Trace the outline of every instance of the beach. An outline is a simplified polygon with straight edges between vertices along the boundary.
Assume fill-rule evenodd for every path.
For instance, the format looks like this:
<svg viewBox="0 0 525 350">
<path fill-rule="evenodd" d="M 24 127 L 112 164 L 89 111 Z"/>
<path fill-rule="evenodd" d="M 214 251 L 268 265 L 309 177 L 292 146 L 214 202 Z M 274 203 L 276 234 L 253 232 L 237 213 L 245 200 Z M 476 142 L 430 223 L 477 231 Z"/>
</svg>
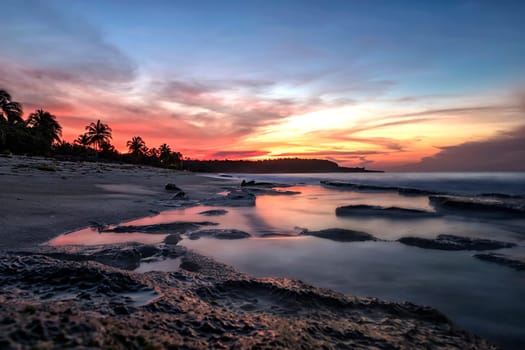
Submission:
<svg viewBox="0 0 525 350">
<path fill-rule="evenodd" d="M 0 158 L 0 179 L 3 195 L 0 266 L 1 293 L 0 298 L 0 345 L 6 348 L 56 347 L 135 348 L 281 348 L 285 349 L 350 348 L 457 348 L 496 349 L 495 345 L 459 327 L 463 326 L 484 333 L 509 348 L 518 348 L 522 334 L 511 322 L 499 330 L 507 342 L 492 334 L 503 316 L 486 307 L 480 314 L 469 315 L 469 308 L 480 307 L 472 302 L 458 308 L 469 293 L 440 304 L 440 288 L 453 295 L 473 281 L 486 281 L 475 287 L 487 290 L 480 301 L 509 299 L 503 306 L 521 317 L 521 307 L 512 307 L 515 300 L 490 287 L 493 283 L 507 290 L 509 280 L 520 276 L 509 267 L 475 259 L 467 249 L 498 249 L 513 252 L 520 241 L 507 226 L 492 226 L 469 219 L 451 219 L 431 210 L 426 190 L 368 185 L 346 191 L 338 181 L 319 186 L 318 179 L 300 178 L 302 185 L 289 185 L 298 181 L 297 176 L 259 176 L 257 181 L 241 186 L 239 177 L 204 176 L 178 171 L 125 164 L 60 161 L 46 158 L 13 156 Z M 356 203 L 376 204 L 405 207 L 390 212 L 374 206 L 358 204 L 359 218 L 336 214 L 336 207 Z M 443 243 L 432 238 L 448 227 L 458 234 L 472 231 L 472 238 L 461 241 L 453 236 Z M 428 250 L 402 243 L 402 237 L 422 231 Z M 453 244 L 457 252 L 431 251 L 436 244 Z M 445 315 L 427 304 L 444 305 Z M 494 227 L 502 232 L 494 241 Z M 492 317 L 492 323 L 476 324 Z M 519 295 L 521 284 L 513 286 Z M 461 266 L 463 271 L 450 273 Z"/>
<path fill-rule="evenodd" d="M 212 179 L 185 172 L 135 165 L 92 162 L 70 162 L 41 157 L 3 156 L 0 159 L 0 178 L 2 197 L 0 220 L 0 250 L 32 247 L 44 243 L 58 234 L 88 226 L 92 222 L 104 224 L 114 224 L 127 220 L 151 215 L 167 208 L 161 205 L 155 204 L 155 200 L 167 200 L 174 194 L 164 189 L 165 185 L 172 182 L 183 187 L 190 197 L 196 199 L 207 198 L 218 192 L 227 181 L 219 179 Z"/>
</svg>

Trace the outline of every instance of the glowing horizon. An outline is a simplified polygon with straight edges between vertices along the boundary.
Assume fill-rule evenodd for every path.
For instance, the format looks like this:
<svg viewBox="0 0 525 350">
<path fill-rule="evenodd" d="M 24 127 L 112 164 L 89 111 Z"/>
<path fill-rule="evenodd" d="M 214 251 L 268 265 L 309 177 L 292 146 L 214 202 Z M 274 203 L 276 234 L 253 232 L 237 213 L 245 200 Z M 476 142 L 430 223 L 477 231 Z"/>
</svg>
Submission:
<svg viewBox="0 0 525 350">
<path fill-rule="evenodd" d="M 38 107 L 56 115 L 63 127 L 63 139 L 72 142 L 90 122 L 100 119 L 113 128 L 113 143 L 119 151 L 126 152 L 126 141 L 140 135 L 150 148 L 165 143 L 191 159 L 256 159 L 286 157 L 318 158 L 333 160 L 344 166 L 363 166 L 374 169 L 431 170 L 525 170 L 515 166 L 525 154 L 525 93 L 525 44 L 520 39 L 525 32 L 520 16 L 525 5 L 517 1 L 508 6 L 482 1 L 429 4 L 412 1 L 366 3 L 330 1 L 320 6 L 307 2 L 203 2 L 199 8 L 168 1 L 158 1 L 150 6 L 138 3 L 125 9 L 117 3 L 98 1 L 86 3 L 55 0 L 47 2 L 13 2 L 6 6 L 6 20 L 1 22 L 0 87 L 9 91 L 15 100 L 23 103 L 26 116 Z M 487 163 L 487 158 L 499 158 L 498 162 Z"/>
</svg>

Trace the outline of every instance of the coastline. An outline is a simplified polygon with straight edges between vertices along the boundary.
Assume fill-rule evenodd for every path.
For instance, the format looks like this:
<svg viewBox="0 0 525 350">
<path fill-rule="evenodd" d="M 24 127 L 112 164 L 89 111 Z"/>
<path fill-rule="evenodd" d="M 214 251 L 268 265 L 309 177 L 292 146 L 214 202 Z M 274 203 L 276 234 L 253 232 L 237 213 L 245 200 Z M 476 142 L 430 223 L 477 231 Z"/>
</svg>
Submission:
<svg viewBox="0 0 525 350">
<path fill-rule="evenodd" d="M 187 172 L 127 164 L 59 161 L 51 158 L 15 156 L 4 157 L 0 158 L 0 179 L 2 195 L 2 212 L 0 216 L 0 250 L 28 248 L 44 243 L 60 234 L 89 226 L 90 222 L 109 224 L 116 224 L 124 221 L 155 214 L 170 208 L 157 205 L 154 201 L 169 199 L 174 195 L 163 188 L 168 183 L 174 183 L 183 188 L 190 198 L 197 199 L 208 198 L 221 191 L 221 187 L 229 183 L 228 179 L 214 179 Z"/>
<path fill-rule="evenodd" d="M 103 224 L 116 224 L 136 217 L 152 215 L 163 209 L 154 201 L 169 199 L 174 195 L 163 188 L 167 182 L 181 187 L 193 199 L 203 200 L 212 196 L 232 183 L 229 179 L 206 177 L 184 172 L 124 164 L 60 162 L 50 158 L 14 157 L 0 157 L 0 181 L 5 186 L 0 250 L 20 252 L 0 254 L 0 310 L 10 321 L 0 326 L 0 344 L 31 346 L 84 346 L 130 348 L 182 346 L 197 349 L 213 347 L 260 348 L 300 348 L 339 347 L 362 348 L 393 346 L 404 348 L 426 347 L 495 349 L 490 343 L 453 325 L 446 316 L 434 309 L 409 303 L 386 302 L 375 298 L 358 298 L 311 286 L 305 283 L 284 278 L 254 278 L 180 246 L 128 244 L 89 248 L 36 246 L 60 234 L 95 222 Z M 175 272 L 153 272 L 139 273 L 120 268 L 130 262 L 163 257 L 181 259 L 181 268 Z"/>
</svg>

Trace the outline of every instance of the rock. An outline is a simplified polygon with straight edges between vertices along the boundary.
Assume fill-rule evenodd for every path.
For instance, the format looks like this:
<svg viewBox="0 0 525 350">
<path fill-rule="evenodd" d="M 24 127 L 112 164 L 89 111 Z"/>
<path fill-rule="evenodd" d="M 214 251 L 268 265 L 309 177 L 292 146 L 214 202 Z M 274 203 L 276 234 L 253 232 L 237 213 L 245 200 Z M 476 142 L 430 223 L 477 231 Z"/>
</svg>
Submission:
<svg viewBox="0 0 525 350">
<path fill-rule="evenodd" d="M 447 250 L 473 250 L 477 251 L 490 250 L 505 248 L 510 248 L 517 245 L 514 243 L 504 242 L 486 239 L 480 239 L 464 237 L 459 236 L 442 234 L 443 235 L 438 235 L 436 239 L 431 239 L 416 237 L 404 237 L 397 240 L 401 243 L 408 245 L 426 249 Z"/>
<path fill-rule="evenodd" d="M 264 182 L 260 182 L 252 181 L 254 180 L 248 181 L 242 180 L 241 185 L 241 187 L 263 187 L 267 188 L 284 187 L 290 187 L 294 185 L 278 183 Z"/>
<path fill-rule="evenodd" d="M 367 205 L 350 205 L 336 208 L 336 215 L 341 216 L 376 217 L 387 217 L 391 219 L 408 219 L 412 218 L 415 219 L 433 217 L 437 216 L 437 213 L 422 210 L 393 207 L 386 207 Z"/>
<path fill-rule="evenodd" d="M 320 183 L 326 186 L 356 191 L 375 192 L 397 192 L 401 195 L 408 196 L 425 196 L 432 195 L 441 194 L 441 192 L 412 188 L 392 186 L 369 185 L 363 184 L 358 184 L 346 182 L 321 180 Z"/>
<path fill-rule="evenodd" d="M 228 211 L 223 209 L 218 209 L 216 210 L 209 210 L 197 213 L 200 215 L 209 216 L 219 216 L 224 215 L 228 213 Z"/>
<path fill-rule="evenodd" d="M 255 206 L 256 197 L 254 194 L 241 190 L 236 191 L 231 191 L 226 195 L 207 199 L 201 202 L 203 205 L 214 206 L 237 207 Z"/>
<path fill-rule="evenodd" d="M 503 254 L 489 253 L 482 253 L 478 254 L 475 254 L 474 257 L 483 261 L 495 263 L 512 268 L 519 271 L 525 271 L 525 260 L 513 259 Z"/>
<path fill-rule="evenodd" d="M 175 200 L 189 200 L 189 198 L 184 191 L 179 191 L 170 199 Z"/>
<path fill-rule="evenodd" d="M 456 327 L 441 313 L 431 308 L 408 303 L 387 302 L 374 298 L 358 298 L 311 286 L 299 281 L 281 278 L 254 278 L 207 258 L 187 252 L 177 272 L 133 273 L 91 262 L 62 260 L 48 257 L 36 252 L 28 255 L 0 254 L 0 347 L 17 349 L 42 348 L 126 348 L 139 349 L 173 347 L 186 349 L 231 348 L 285 349 L 357 348 L 408 349 L 442 348 L 471 349 L 496 349 L 493 345 Z"/>
<path fill-rule="evenodd" d="M 145 233 L 157 234 L 176 233 L 185 233 L 191 231 L 197 230 L 203 226 L 210 226 L 219 225 L 216 223 L 206 221 L 200 222 L 187 222 L 181 221 L 177 222 L 137 226 L 133 225 L 123 226 L 118 226 L 112 229 L 107 229 L 102 232 L 129 233 L 136 232 Z"/>
<path fill-rule="evenodd" d="M 201 270 L 201 266 L 198 264 L 192 261 L 183 260 L 180 265 L 180 268 L 191 272 L 197 272 Z"/>
<path fill-rule="evenodd" d="M 525 217 L 525 200 L 518 198 L 497 197 L 488 198 L 480 197 L 452 196 L 430 196 L 429 199 L 430 204 L 438 210 L 450 213 L 473 214 L 479 215 L 481 212 L 484 216 L 488 215 L 493 216 L 509 215 L 514 216 Z"/>
<path fill-rule="evenodd" d="M 165 190 L 169 191 L 173 191 L 182 192 L 182 188 L 181 190 L 179 187 L 172 183 L 169 183 L 165 185 Z"/>
<path fill-rule="evenodd" d="M 181 236 L 178 234 L 169 234 L 163 241 L 163 243 L 170 245 L 175 245 L 182 240 Z"/>
<path fill-rule="evenodd" d="M 365 232 L 336 228 L 331 228 L 329 229 L 314 231 L 304 230 L 300 235 L 306 235 L 342 242 L 370 241 L 374 241 L 378 239 Z"/>
<path fill-rule="evenodd" d="M 243 190 L 250 193 L 257 195 L 296 195 L 301 193 L 302 192 L 294 191 L 287 191 L 277 190 L 270 188 L 260 188 L 254 187 L 256 188 L 245 187 Z"/>
<path fill-rule="evenodd" d="M 252 237 L 249 233 L 242 231 L 234 229 L 209 229 L 207 230 L 202 230 L 195 232 L 191 233 L 189 236 L 190 239 L 194 240 L 198 239 L 202 237 L 210 237 L 218 239 L 240 239 Z"/>
</svg>

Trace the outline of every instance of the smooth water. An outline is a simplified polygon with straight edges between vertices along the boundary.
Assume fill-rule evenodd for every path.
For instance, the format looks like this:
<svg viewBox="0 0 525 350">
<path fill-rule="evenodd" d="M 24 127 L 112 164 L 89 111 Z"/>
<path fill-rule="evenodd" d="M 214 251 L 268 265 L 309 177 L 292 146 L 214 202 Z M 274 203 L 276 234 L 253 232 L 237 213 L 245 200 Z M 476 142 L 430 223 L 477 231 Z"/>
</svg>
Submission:
<svg viewBox="0 0 525 350">
<path fill-rule="evenodd" d="M 435 307 L 461 326 L 508 348 L 525 349 L 525 273 L 474 258 L 472 252 L 427 250 L 403 245 L 394 240 L 404 236 L 434 237 L 439 234 L 450 234 L 518 243 L 518 247 L 497 251 L 516 257 L 525 257 L 525 218 L 489 219 L 479 216 L 452 215 L 434 218 L 403 220 L 377 217 L 353 218 L 335 216 L 335 208 L 342 205 L 365 204 L 433 210 L 426 196 L 402 196 L 395 192 L 367 192 L 344 191 L 318 186 L 319 179 L 343 180 L 355 183 L 405 187 L 470 194 L 491 193 L 524 194 L 525 175 L 520 173 L 484 174 L 469 173 L 465 174 L 319 174 L 240 175 L 236 178 L 287 183 L 304 183 L 288 189 L 302 192 L 298 195 L 258 195 L 255 208 L 223 208 L 229 211 L 225 216 L 205 217 L 197 213 L 216 207 L 197 207 L 167 211 L 155 216 L 132 221 L 126 224 L 142 225 L 175 221 L 213 221 L 220 224 L 215 228 L 235 228 L 251 233 L 253 238 L 240 240 L 184 239 L 180 244 L 255 276 L 274 276 L 294 278 L 352 295 L 377 297 L 394 301 L 408 301 Z M 161 242 L 166 235 L 98 233 L 90 228 L 58 237 L 49 243 L 53 245 L 74 244 L 94 244 L 136 241 L 147 243 Z M 377 242 L 337 242 L 315 237 L 305 236 L 262 238 L 267 233 L 284 233 L 296 235 L 303 229 L 316 230 L 327 228 L 343 228 L 367 232 L 385 241 Z M 142 270 L 178 270 L 178 263 L 174 262 L 172 269 L 166 261 L 158 265 L 143 265 Z"/>
</svg>

